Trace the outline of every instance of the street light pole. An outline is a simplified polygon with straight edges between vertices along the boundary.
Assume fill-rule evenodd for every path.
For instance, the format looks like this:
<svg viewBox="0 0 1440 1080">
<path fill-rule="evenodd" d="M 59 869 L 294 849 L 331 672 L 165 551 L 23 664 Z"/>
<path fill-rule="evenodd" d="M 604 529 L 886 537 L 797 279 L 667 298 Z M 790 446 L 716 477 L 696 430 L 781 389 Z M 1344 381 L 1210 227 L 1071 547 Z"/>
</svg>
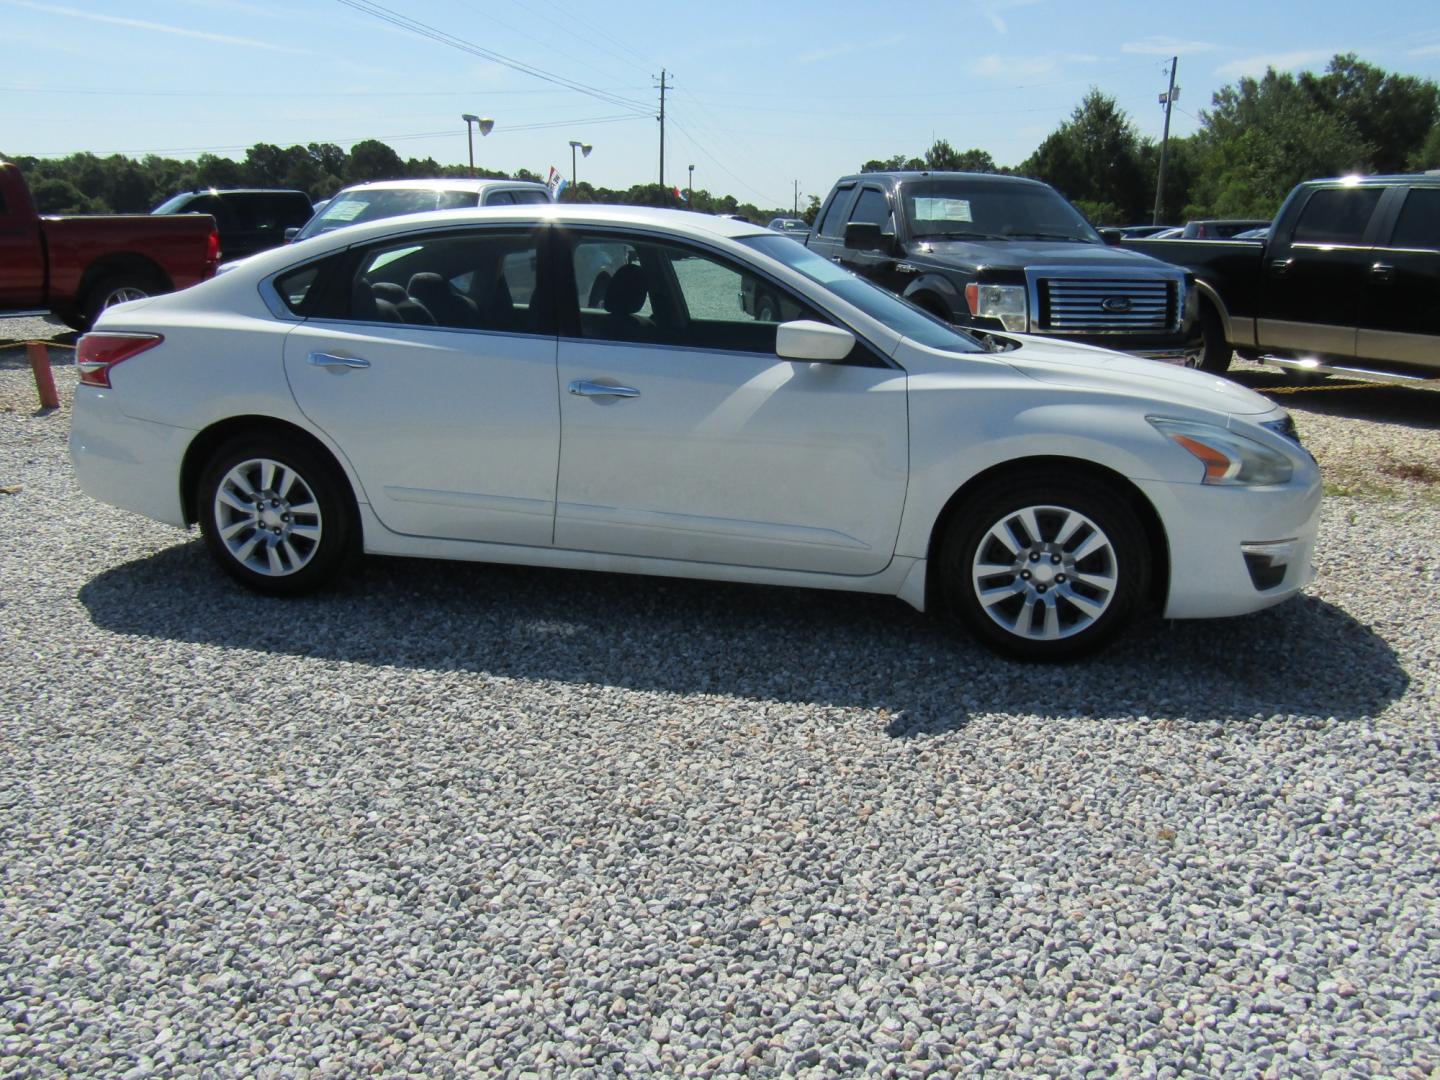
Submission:
<svg viewBox="0 0 1440 1080">
<path fill-rule="evenodd" d="M 495 125 L 493 119 L 480 117 L 474 114 L 462 114 L 462 119 L 467 125 L 467 141 L 469 152 L 469 170 L 472 178 L 475 174 L 475 170 L 473 146 L 473 137 L 474 127 L 478 126 L 482 137 L 488 135 Z"/>
<path fill-rule="evenodd" d="M 693 209 L 693 175 L 695 167 L 693 163 L 688 166 L 689 173 L 689 177 L 687 185 L 687 202 Z"/>
<path fill-rule="evenodd" d="M 569 145 L 572 150 L 572 188 L 577 187 L 578 182 L 576 168 L 576 150 L 580 149 L 582 156 L 588 157 L 594 147 L 579 140 L 570 140 Z"/>
</svg>

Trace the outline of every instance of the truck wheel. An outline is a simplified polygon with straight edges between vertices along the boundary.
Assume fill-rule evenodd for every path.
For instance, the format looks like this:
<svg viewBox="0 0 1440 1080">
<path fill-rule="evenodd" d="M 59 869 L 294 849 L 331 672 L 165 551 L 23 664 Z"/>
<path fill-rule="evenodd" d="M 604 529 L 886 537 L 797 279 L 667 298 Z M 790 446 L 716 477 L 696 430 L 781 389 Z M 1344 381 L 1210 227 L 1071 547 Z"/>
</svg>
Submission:
<svg viewBox="0 0 1440 1080">
<path fill-rule="evenodd" d="M 946 610 L 995 651 L 1021 659 L 1051 661 L 1068 660 L 1099 649 L 1130 622 L 1147 592 L 1151 569 L 1151 553 L 1137 515 L 1110 490 L 1084 478 L 1061 473 L 1053 476 L 1010 477 L 981 491 L 952 517 L 944 533 L 939 556 L 939 583 Z"/>
<path fill-rule="evenodd" d="M 117 304 L 161 294 L 167 290 L 151 276 L 140 273 L 129 272 L 115 274 L 102 278 L 91 287 L 84 300 L 81 311 L 82 326 L 76 328 L 88 331 L 103 310 Z"/>
<path fill-rule="evenodd" d="M 1206 303 L 1202 307 L 1200 318 L 1203 345 L 1201 351 L 1195 359 L 1194 366 L 1207 373 L 1222 375 L 1227 372 L 1230 366 L 1233 353 L 1233 349 L 1226 339 L 1223 326 L 1218 314 Z"/>
</svg>

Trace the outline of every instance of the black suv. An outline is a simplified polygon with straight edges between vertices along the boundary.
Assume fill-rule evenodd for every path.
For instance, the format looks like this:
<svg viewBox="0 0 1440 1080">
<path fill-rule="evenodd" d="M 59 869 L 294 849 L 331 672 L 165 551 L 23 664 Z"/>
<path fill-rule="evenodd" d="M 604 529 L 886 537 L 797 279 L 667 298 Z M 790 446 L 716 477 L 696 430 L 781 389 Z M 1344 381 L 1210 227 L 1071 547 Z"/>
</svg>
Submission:
<svg viewBox="0 0 1440 1080">
<path fill-rule="evenodd" d="M 1197 363 L 1200 347 L 1189 275 L 1175 267 L 1118 247 L 1118 232 L 1104 238 L 1069 202 L 1045 183 L 1013 176 L 934 172 L 896 172 L 853 175 L 839 179 L 820 210 L 806 245 L 950 322 L 973 329 L 1052 336 L 1167 361 Z"/>
<path fill-rule="evenodd" d="M 154 214 L 210 214 L 215 218 L 220 239 L 222 259 L 232 261 L 285 243 L 285 229 L 304 225 L 312 215 L 311 201 L 303 191 L 282 189 L 224 189 L 206 188 L 176 195 L 153 210 Z"/>
</svg>

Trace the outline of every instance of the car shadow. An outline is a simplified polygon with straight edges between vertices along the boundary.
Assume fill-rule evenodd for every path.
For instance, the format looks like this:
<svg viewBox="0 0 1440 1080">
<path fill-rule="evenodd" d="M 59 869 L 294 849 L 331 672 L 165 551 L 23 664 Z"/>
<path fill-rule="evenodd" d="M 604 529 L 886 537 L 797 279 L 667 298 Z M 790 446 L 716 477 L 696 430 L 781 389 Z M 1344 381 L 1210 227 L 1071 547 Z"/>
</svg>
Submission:
<svg viewBox="0 0 1440 1080">
<path fill-rule="evenodd" d="M 1433 388 L 1386 384 L 1348 382 L 1338 377 L 1322 379 L 1311 385 L 1295 385 L 1280 373 L 1251 369 L 1230 371 L 1227 377 L 1258 392 L 1267 394 L 1285 409 L 1405 426 L 1421 430 L 1440 430 L 1440 394 Z"/>
<path fill-rule="evenodd" d="M 97 627 L 127 635 L 421 671 L 465 672 L 659 691 L 864 707 L 884 713 L 892 736 L 936 734 L 961 728 L 974 716 L 1001 713 L 1078 716 L 1132 715 L 1202 721 L 1284 714 L 1352 719 L 1375 714 L 1404 693 L 1409 679 L 1385 641 L 1332 604 L 1303 595 L 1279 607 L 1234 620 L 1190 622 L 1144 621 L 1101 654 L 1080 663 L 1093 669 L 1077 679 L 1075 666 L 1021 664 L 995 656 L 959 632 L 888 597 L 494 565 L 369 558 L 363 572 L 328 592 L 289 600 L 262 597 L 236 586 L 215 567 L 198 540 L 107 570 L 80 588 L 79 597 Z"/>
</svg>

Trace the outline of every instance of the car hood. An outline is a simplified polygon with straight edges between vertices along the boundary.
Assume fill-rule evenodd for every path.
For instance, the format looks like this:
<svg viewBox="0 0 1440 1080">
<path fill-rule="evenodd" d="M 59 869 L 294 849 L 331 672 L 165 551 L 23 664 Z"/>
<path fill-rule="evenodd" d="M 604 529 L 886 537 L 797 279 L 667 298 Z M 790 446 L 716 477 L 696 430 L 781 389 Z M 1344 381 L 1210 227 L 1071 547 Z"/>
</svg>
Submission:
<svg viewBox="0 0 1440 1080">
<path fill-rule="evenodd" d="M 1139 268 L 1146 267 L 1172 269 L 1154 258 L 1137 252 L 1099 244 L 1023 240 L 971 242 L 970 241 L 936 241 L 911 242 L 908 249 L 913 258 L 949 265 L 1021 270 L 1033 265 L 1119 267 Z"/>
<path fill-rule="evenodd" d="M 1001 340 L 1014 341 L 1019 347 L 997 356 L 1028 377 L 1046 383 L 1078 389 L 1123 390 L 1211 411 L 1247 415 L 1274 412 L 1276 404 L 1256 392 L 1227 379 L 1188 368 L 1140 358 L 1090 346 L 1025 335 L 992 335 Z"/>
</svg>

